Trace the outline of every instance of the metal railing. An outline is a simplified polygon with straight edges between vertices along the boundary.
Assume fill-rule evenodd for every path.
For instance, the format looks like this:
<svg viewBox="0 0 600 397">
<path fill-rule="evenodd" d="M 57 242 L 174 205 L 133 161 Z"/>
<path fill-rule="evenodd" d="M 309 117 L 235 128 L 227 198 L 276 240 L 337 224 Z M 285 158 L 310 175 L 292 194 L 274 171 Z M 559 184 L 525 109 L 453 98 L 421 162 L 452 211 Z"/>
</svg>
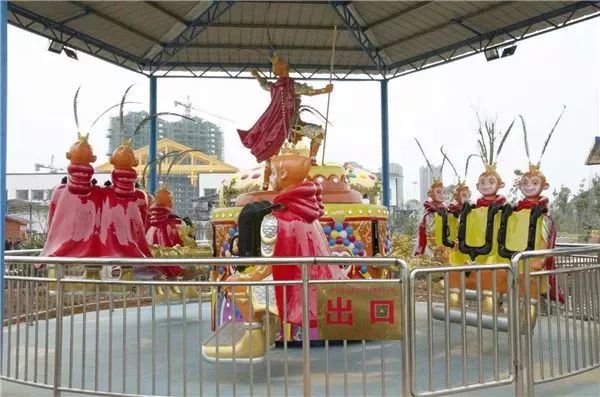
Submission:
<svg viewBox="0 0 600 397">
<path fill-rule="evenodd" d="M 410 313 L 409 326 L 410 356 L 412 396 L 430 396 L 469 391 L 510 384 L 515 380 L 513 367 L 514 353 L 512 343 L 515 332 L 512 320 L 513 304 L 513 278 L 511 265 L 496 265 L 441 267 L 416 269 L 411 272 L 409 280 L 409 304 L 406 310 Z M 424 302 L 417 302 L 415 291 L 418 278 L 422 278 L 426 298 Z M 491 289 L 483 289 L 482 273 L 491 283 Z M 492 354 L 487 358 L 484 353 L 484 344 L 492 347 Z M 506 290 L 500 292 L 501 280 L 505 280 Z M 417 315 L 418 304 L 426 307 Z M 416 353 L 416 349 L 427 352 L 419 357 Z M 439 280 L 437 288 L 433 280 L 436 275 Z M 420 374 L 422 378 L 420 383 L 415 374 Z M 470 326 L 476 332 L 467 332 Z M 501 309 L 506 309 L 506 313 L 501 313 Z M 417 336 L 417 326 L 420 332 Z"/>
<path fill-rule="evenodd" d="M 526 252 L 515 255 L 512 262 L 514 268 L 522 261 L 524 272 L 524 284 L 542 292 L 542 285 L 548 285 L 547 278 L 553 277 L 558 287 L 554 297 L 551 293 L 546 293 L 543 306 L 541 298 L 537 303 L 536 316 L 525 317 L 528 323 L 536 321 L 538 325 L 536 334 L 530 327 L 525 327 L 522 377 L 525 389 L 520 390 L 533 397 L 536 385 L 572 376 L 600 367 L 600 249 L 596 246 L 581 246 L 576 247 Z M 530 271 L 530 262 L 552 258 L 556 266 L 551 270 Z M 526 299 L 530 297 L 531 288 L 525 288 Z"/>
<path fill-rule="evenodd" d="M 579 247 L 523 253 L 515 256 L 512 264 L 425 268 L 409 270 L 403 261 L 393 258 L 238 258 L 216 259 L 138 259 L 50 258 L 11 255 L 4 258 L 7 267 L 3 329 L 0 335 L 0 378 L 56 391 L 56 396 L 63 391 L 104 395 L 398 395 L 430 396 L 513 385 L 516 395 L 533 395 L 537 384 L 581 373 L 600 366 L 600 247 Z M 315 340 L 319 335 L 314 333 L 298 342 L 297 333 L 314 327 L 308 308 L 313 306 L 313 291 L 331 284 L 364 287 L 400 285 L 401 312 L 403 340 Z M 169 265 L 210 267 L 214 272 L 222 265 L 301 265 L 302 278 L 288 281 L 225 282 L 219 281 L 93 280 L 70 276 L 78 266 L 138 266 Z M 332 264 L 394 267 L 394 279 L 311 280 L 311 268 Z M 286 296 L 290 289 L 301 291 L 302 318 L 297 326 L 280 327 L 278 321 L 288 324 Z M 564 302 L 534 297 L 549 275 L 554 276 L 565 296 Z M 553 256 L 558 269 L 529 272 L 529 262 Z M 34 264 L 53 265 L 54 272 L 32 271 Z M 223 293 L 226 288 L 234 298 L 227 300 Z M 246 334 L 247 344 L 238 343 Z"/>
</svg>

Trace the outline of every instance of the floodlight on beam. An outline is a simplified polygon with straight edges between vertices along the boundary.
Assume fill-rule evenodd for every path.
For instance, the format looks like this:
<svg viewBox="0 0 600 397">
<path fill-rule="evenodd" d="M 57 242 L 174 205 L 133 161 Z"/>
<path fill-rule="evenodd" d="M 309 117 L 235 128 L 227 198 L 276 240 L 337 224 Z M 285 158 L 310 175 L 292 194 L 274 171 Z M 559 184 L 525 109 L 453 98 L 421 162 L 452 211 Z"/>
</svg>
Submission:
<svg viewBox="0 0 600 397">
<path fill-rule="evenodd" d="M 69 58 L 73 59 L 78 60 L 78 57 L 76 51 L 72 49 L 65 47 L 63 49 L 65 53 Z"/>
<path fill-rule="evenodd" d="M 501 57 L 503 58 L 505 57 L 512 56 L 515 52 L 517 47 L 516 45 L 512 45 L 514 46 L 506 47 L 503 49 Z"/>
<path fill-rule="evenodd" d="M 489 49 L 484 51 L 484 52 L 486 59 L 488 62 L 499 58 L 500 56 L 497 48 L 493 48 Z"/>
<path fill-rule="evenodd" d="M 63 51 L 64 45 L 64 44 L 54 40 L 51 40 L 48 50 L 48 51 L 59 54 Z"/>
</svg>

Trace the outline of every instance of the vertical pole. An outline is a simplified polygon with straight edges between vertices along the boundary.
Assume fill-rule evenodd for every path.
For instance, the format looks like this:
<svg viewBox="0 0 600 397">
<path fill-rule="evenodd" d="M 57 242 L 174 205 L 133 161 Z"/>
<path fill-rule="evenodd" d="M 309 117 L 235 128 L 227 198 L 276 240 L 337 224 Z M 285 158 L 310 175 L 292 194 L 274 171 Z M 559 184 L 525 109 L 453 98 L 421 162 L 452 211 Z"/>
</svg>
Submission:
<svg viewBox="0 0 600 397">
<path fill-rule="evenodd" d="M 381 83 L 381 147 L 382 167 L 382 171 L 381 175 L 382 179 L 382 204 L 389 209 L 390 203 L 389 168 L 389 141 L 388 118 L 388 80 L 382 80 Z"/>
<path fill-rule="evenodd" d="M 6 165 L 7 143 L 7 1 L 0 1 L 0 219 L 1 217 L 0 226 L 0 292 L 0 320 L 4 320 L 3 313 L 4 279 L 5 268 L 4 257 L 6 203 L 7 203 L 6 188 Z M 0 358 L 2 358 L 2 349 L 0 345 Z"/>
<path fill-rule="evenodd" d="M 56 280 L 57 296 L 55 326 L 55 354 L 54 371 L 53 394 L 54 397 L 59 397 L 61 393 L 60 389 L 61 385 L 62 369 L 62 343 L 63 337 L 62 333 L 63 329 L 63 311 L 64 295 L 62 279 L 64 275 L 64 266 L 62 263 L 56 265 L 57 273 Z"/>
<path fill-rule="evenodd" d="M 511 261 L 512 271 L 512 289 L 511 293 L 512 295 L 510 312 L 512 328 L 512 335 L 513 341 L 512 345 L 513 349 L 513 359 L 515 382 L 515 397 L 521 397 L 525 395 L 524 388 L 524 377 L 521 342 L 520 305 L 520 291 L 519 268 L 519 262 L 521 259 L 521 254 L 516 254 Z"/>
<path fill-rule="evenodd" d="M 309 264 L 305 262 L 302 266 L 302 301 L 303 305 L 302 318 L 302 337 L 303 359 L 303 381 L 304 397 L 311 397 L 310 365 L 310 319 L 309 315 L 310 311 L 309 288 L 308 279 L 309 281 Z M 317 266 L 316 258 L 312 265 Z"/>
<path fill-rule="evenodd" d="M 155 194 L 158 180 L 157 176 L 155 160 L 157 156 L 157 118 L 153 116 L 150 120 L 149 130 L 150 128 L 149 145 L 148 162 L 152 162 L 149 167 L 148 188 L 148 192 L 151 194 Z M 151 116 L 157 113 L 157 78 L 154 76 L 150 76 L 150 89 L 149 112 Z"/>
</svg>

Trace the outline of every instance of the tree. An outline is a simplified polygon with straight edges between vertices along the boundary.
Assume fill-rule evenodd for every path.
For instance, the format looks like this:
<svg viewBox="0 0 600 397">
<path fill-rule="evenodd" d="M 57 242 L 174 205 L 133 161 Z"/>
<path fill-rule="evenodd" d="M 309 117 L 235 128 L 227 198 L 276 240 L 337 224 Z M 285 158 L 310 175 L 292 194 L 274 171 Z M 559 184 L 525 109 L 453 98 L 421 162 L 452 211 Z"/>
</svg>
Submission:
<svg viewBox="0 0 600 397">
<path fill-rule="evenodd" d="M 575 210 L 573 206 L 570 202 L 571 194 L 571 190 L 567 187 L 561 186 L 559 190 L 553 190 L 553 201 L 550 206 L 550 210 L 556 225 L 557 229 L 563 233 L 575 233 L 576 231 L 574 227 L 575 217 Z"/>
</svg>

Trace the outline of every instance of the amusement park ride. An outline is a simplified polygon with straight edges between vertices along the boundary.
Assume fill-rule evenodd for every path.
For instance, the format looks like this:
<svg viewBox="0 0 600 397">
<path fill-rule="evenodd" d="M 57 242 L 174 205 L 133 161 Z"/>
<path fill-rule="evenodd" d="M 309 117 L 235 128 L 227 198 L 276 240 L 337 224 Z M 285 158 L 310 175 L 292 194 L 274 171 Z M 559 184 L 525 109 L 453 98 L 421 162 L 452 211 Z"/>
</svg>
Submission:
<svg viewBox="0 0 600 397">
<path fill-rule="evenodd" d="M 332 256 L 367 257 L 388 256 L 393 250 L 391 237 L 387 226 L 388 212 L 371 193 L 380 189 L 375 176 L 357 168 L 317 163 L 316 156 L 325 134 L 323 127 L 303 121 L 300 116 L 304 110 L 319 114 L 316 110 L 301 105 L 300 96 L 332 93 L 332 84 L 318 90 L 289 78 L 287 61 L 273 53 L 271 60 L 276 81 L 272 82 L 253 72 L 261 87 L 271 92 L 271 103 L 250 130 L 238 130 L 243 145 L 265 166 L 235 176 L 223 185 L 221 206 L 212 213 L 213 249 L 196 246 L 193 225 L 173 213 L 173 195 L 164 184 L 153 197 L 137 187 L 136 159 L 130 143 L 126 141 L 114 151 L 110 159 L 114 168 L 110 182 L 101 187 L 92 183 L 94 155 L 86 135 L 80 133 L 66 155 L 70 162 L 67 181 L 55 189 L 51 200 L 48 238 L 41 256 L 102 257 L 218 257 L 321 257 Z M 447 205 L 441 175 L 436 176 L 430 188 L 418 234 L 414 255 L 443 264 L 456 265 L 509 263 L 514 253 L 526 250 L 554 247 L 556 233 L 543 192 L 549 186 L 538 162 L 529 164 L 528 171 L 521 175 L 518 186 L 524 198 L 512 207 L 499 192 L 506 185 L 496 169 L 497 159 L 513 126 L 513 122 L 504 134 L 498 134 L 493 123 L 487 122 L 480 126 L 478 145 L 479 153 L 468 157 L 462 178 L 442 148 L 443 159 L 453 167 L 457 179 L 452 202 Z M 301 286 L 250 287 L 242 286 L 217 288 L 210 294 L 213 332 L 219 330 L 220 341 L 212 335 L 203 343 L 202 353 L 205 360 L 261 360 L 269 346 L 279 339 L 294 341 L 307 337 L 303 331 Z M 507 292 L 506 278 L 484 270 L 478 278 L 467 274 L 464 295 L 458 278 L 449 277 L 450 306 L 456 308 L 468 300 L 481 299 L 484 326 L 492 324 L 494 314 L 501 313 Z M 224 263 L 211 269 L 210 280 L 217 281 L 301 280 L 301 266 L 292 265 L 232 267 Z M 392 278 L 390 269 L 362 264 L 345 268 L 337 265 L 312 266 L 309 271 L 310 280 Z M 167 280 L 196 280 L 199 276 L 198 269 L 179 266 L 158 266 L 150 269 L 121 269 L 120 279 L 148 278 Z M 539 291 L 531 285 L 531 302 L 522 302 L 522 312 L 536 318 L 535 304 L 541 296 L 554 300 L 563 300 L 562 293 L 550 276 Z M 481 196 L 472 205 L 470 190 L 466 182 L 469 160 L 475 156 L 482 160 L 484 168 L 478 178 L 477 189 Z M 316 291 L 309 288 L 309 339 L 318 339 Z M 173 286 L 167 291 L 157 287 L 153 297 L 158 302 L 173 299 L 182 302 L 183 292 Z M 554 264 L 550 260 L 529 263 L 532 270 L 552 269 Z M 83 278 L 101 279 L 101 269 L 87 266 Z M 161 163 L 170 157 L 173 165 L 183 153 L 166 153 L 153 161 Z M 199 291 L 186 286 L 185 298 L 202 299 Z M 432 313 L 434 318 L 444 319 L 446 308 L 438 307 Z M 461 312 L 451 308 L 451 321 L 461 321 Z M 75 284 L 73 292 L 86 293 L 85 284 Z M 528 159 L 529 150 L 524 119 L 521 117 Z M 507 330 L 508 322 L 497 318 L 499 330 Z M 541 150 L 543 155 L 560 116 Z M 302 137 L 310 139 L 309 149 L 302 145 Z M 123 114 L 124 94 L 120 107 Z M 275 296 L 270 302 L 264 296 Z M 467 313 L 467 323 L 473 322 Z"/>
</svg>

